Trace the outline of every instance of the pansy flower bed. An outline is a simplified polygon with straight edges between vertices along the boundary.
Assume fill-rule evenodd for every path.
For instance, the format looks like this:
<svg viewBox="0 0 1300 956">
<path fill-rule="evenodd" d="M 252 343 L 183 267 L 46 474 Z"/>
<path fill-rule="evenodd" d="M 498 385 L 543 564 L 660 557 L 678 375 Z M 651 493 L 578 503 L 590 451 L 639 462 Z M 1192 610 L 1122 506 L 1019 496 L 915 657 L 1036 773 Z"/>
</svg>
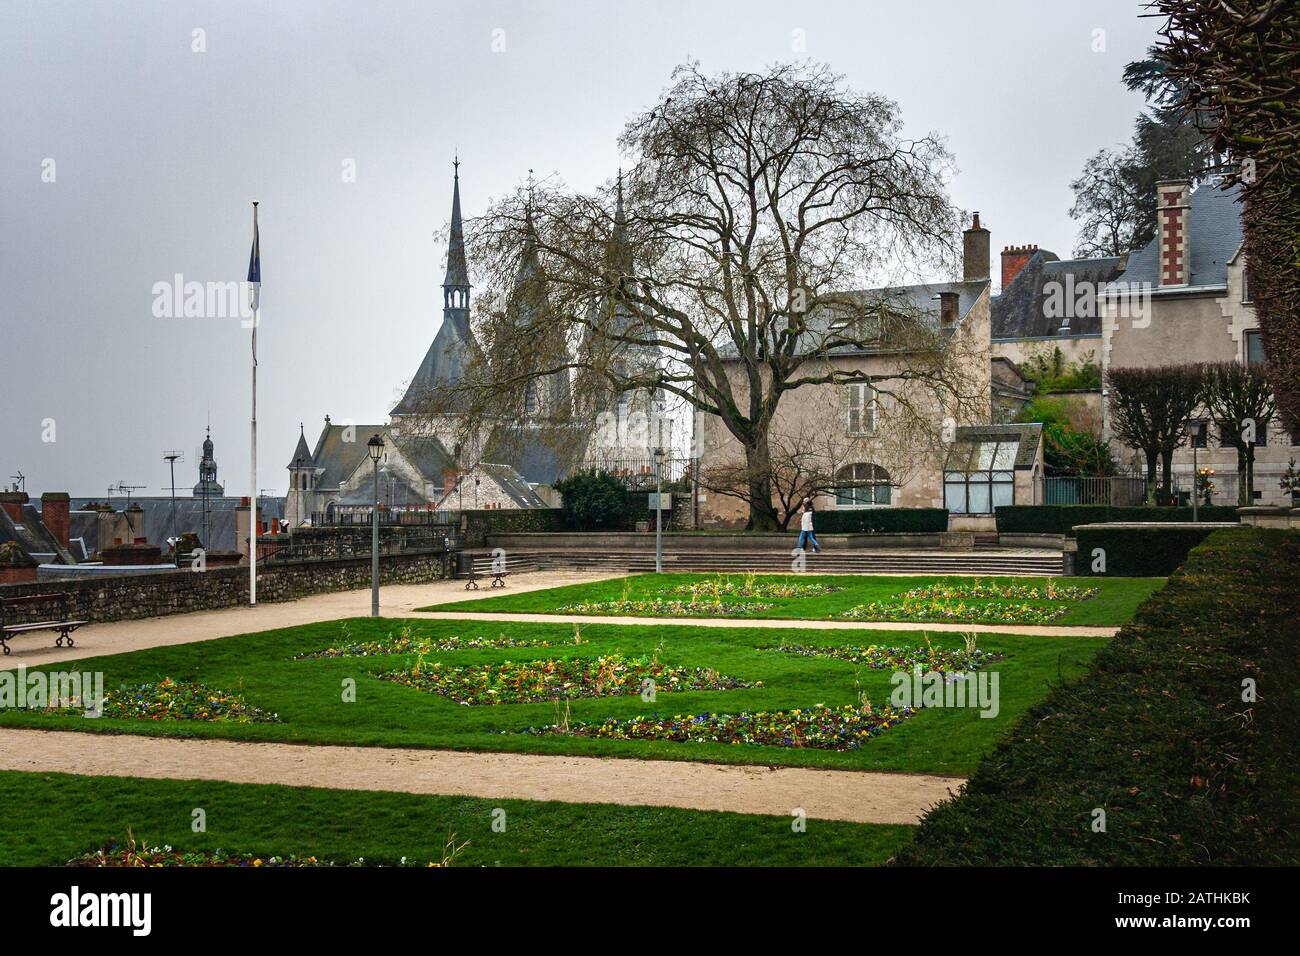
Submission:
<svg viewBox="0 0 1300 956">
<path fill-rule="evenodd" d="M 838 617 L 851 620 L 882 621 L 980 623 L 991 624 L 1048 624 L 1070 611 L 1069 607 L 1043 607 L 1027 604 L 973 604 L 962 601 L 949 602 L 941 599 L 904 598 L 896 600 L 878 601 L 854 607 L 839 613 Z"/>
<path fill-rule="evenodd" d="M 365 867 L 378 865 L 361 858 L 343 863 L 320 859 L 315 856 L 246 854 L 219 849 L 212 851 L 186 851 L 167 846 L 151 847 L 113 844 L 70 860 L 64 866 L 79 868 L 149 868 L 172 867 L 215 868 L 276 868 Z M 409 862 L 404 858 L 396 865 L 437 867 L 450 866 L 450 859 L 439 862 L 420 863 Z"/>
<path fill-rule="evenodd" d="M 696 602 L 707 599 L 719 599 L 723 597 L 735 597 L 769 599 L 786 599 L 825 595 L 842 591 L 841 587 L 816 582 L 812 583 L 758 580 L 755 575 L 748 574 L 738 578 L 722 576 L 704 581 L 681 584 L 658 593 L 685 596 Z"/>
<path fill-rule="evenodd" d="M 462 650 L 531 647 L 545 648 L 571 646 L 584 643 L 580 638 L 560 642 L 537 639 L 517 639 L 503 635 L 495 638 L 483 637 L 462 638 L 458 636 L 451 636 L 439 639 L 414 637 L 405 633 L 398 635 L 390 635 L 382 640 L 346 643 L 298 655 L 295 660 L 309 660 L 333 658 L 396 655 L 411 653 L 450 652 Z"/>
<path fill-rule="evenodd" d="M 168 677 L 154 683 L 122 685 L 105 693 L 101 714 L 105 718 L 252 723 L 280 722 L 278 716 L 248 703 L 241 695 L 207 687 L 201 683 L 181 681 Z M 58 710 L 83 714 L 80 708 L 62 709 Z"/>
<path fill-rule="evenodd" d="M 1044 585 L 1013 584 L 990 581 L 939 583 L 906 591 L 899 596 L 904 599 L 936 599 L 953 600 L 957 599 L 974 600 L 985 599 L 1014 600 L 1081 601 L 1097 596 L 1099 588 L 1059 584 L 1050 578 Z"/>
<path fill-rule="evenodd" d="M 711 713 L 665 716 L 654 714 L 623 719 L 610 718 L 598 723 L 577 723 L 526 728 L 523 732 L 534 735 L 570 735 L 605 739 L 652 740 L 740 745 L 759 745 L 844 751 L 859 749 L 864 743 L 912 716 L 913 709 L 885 707 L 877 709 L 858 705 L 832 707 L 818 705 L 813 707 L 769 712 Z"/>
<path fill-rule="evenodd" d="M 925 672 L 965 672 L 975 670 L 982 666 L 1004 659 L 1005 654 L 987 652 L 977 648 L 968 649 L 952 649 L 928 647 L 891 647 L 874 645 L 818 646 L 784 643 L 771 649 L 781 652 L 806 657 L 818 657 L 838 659 L 880 670 L 910 671 L 919 663 Z"/>
<path fill-rule="evenodd" d="M 644 616 L 718 616 L 743 617 L 771 609 L 775 605 L 753 601 L 723 602 L 719 600 L 669 600 L 661 598 L 623 599 L 579 603 L 556 607 L 556 613 L 592 614 L 626 614 Z"/>
<path fill-rule="evenodd" d="M 575 658 L 460 666 L 417 663 L 414 667 L 378 674 L 379 678 L 445 696 L 467 705 L 525 703 L 641 693 L 647 681 L 652 681 L 656 692 L 728 690 L 762 685 L 720 674 L 709 668 L 681 667 L 670 666 L 650 657 L 631 658 L 613 654 L 594 658 Z"/>
</svg>

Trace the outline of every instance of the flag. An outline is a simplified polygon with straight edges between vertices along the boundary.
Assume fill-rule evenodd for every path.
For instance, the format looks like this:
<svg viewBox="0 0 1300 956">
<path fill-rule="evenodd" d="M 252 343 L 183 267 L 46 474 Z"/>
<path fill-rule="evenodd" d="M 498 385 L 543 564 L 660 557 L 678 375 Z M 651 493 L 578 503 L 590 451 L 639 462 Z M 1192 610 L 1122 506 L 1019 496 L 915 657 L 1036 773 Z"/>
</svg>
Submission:
<svg viewBox="0 0 1300 956">
<path fill-rule="evenodd" d="M 260 301 L 260 247 L 258 229 L 257 209 L 258 203 L 254 201 L 254 232 L 250 256 L 248 275 L 250 308 L 254 311 L 258 309 Z"/>
</svg>

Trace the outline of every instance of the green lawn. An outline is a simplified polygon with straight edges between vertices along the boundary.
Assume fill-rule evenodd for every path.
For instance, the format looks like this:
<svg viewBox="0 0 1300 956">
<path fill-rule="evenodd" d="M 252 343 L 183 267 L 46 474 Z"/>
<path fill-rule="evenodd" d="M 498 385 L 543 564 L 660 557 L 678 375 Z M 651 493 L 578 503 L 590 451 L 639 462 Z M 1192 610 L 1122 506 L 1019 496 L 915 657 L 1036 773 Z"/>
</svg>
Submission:
<svg viewBox="0 0 1300 956">
<path fill-rule="evenodd" d="M 369 619 L 323 623 L 60 664 L 58 670 L 102 670 L 106 689 L 173 677 L 244 695 L 249 703 L 277 713 L 283 723 L 249 723 L 93 718 L 0 710 L 0 726 L 46 727 L 95 732 L 613 756 L 967 774 L 1019 716 L 1057 684 L 1079 676 L 1105 639 L 984 635 L 979 647 L 1008 656 L 991 667 L 1000 674 L 1000 714 L 989 720 L 973 709 L 926 709 L 853 751 L 842 752 L 789 747 L 616 740 L 500 733 L 555 722 L 557 707 L 552 703 L 465 706 L 445 697 L 370 676 L 414 660 L 412 655 L 296 661 L 293 656 L 342 642 L 374 640 L 409 629 L 412 636 L 510 637 L 562 642 L 573 639 L 573 625 Z M 582 647 L 481 649 L 434 653 L 429 659 L 453 663 L 484 663 L 618 652 L 631 655 L 658 652 L 664 663 L 711 668 L 764 686 L 724 691 L 660 693 L 655 704 L 644 703 L 636 695 L 576 700 L 571 704 L 574 722 L 657 712 L 665 715 L 856 704 L 861 690 L 877 705 L 887 704 L 892 689 L 888 672 L 833 659 L 803 657 L 759 649 L 779 643 L 921 645 L 924 632 L 843 631 L 594 625 L 582 626 Z M 930 634 L 935 646 L 960 648 L 961 634 Z M 356 681 L 356 702 L 344 703 L 342 689 L 348 677 Z"/>
<path fill-rule="evenodd" d="M 459 798 L 192 781 L 149 780 L 0 771 L 0 806 L 4 806 L 5 824 L 0 830 L 0 866 L 53 866 L 109 843 L 126 841 L 128 830 L 137 842 L 193 850 L 225 850 L 267 855 L 314 855 L 321 860 L 420 863 L 440 860 L 449 837 L 468 844 L 456 855 L 453 866 L 535 865 L 775 866 L 880 864 L 911 837 L 912 827 L 808 820 L 806 833 L 792 833 L 791 818 L 610 805 Z M 207 832 L 191 832 L 193 809 L 205 810 Z M 492 811 L 505 809 L 505 832 L 492 831 Z"/>
<path fill-rule="evenodd" d="M 860 604 L 891 599 L 910 589 L 939 583 L 966 584 L 974 582 L 1042 587 L 1048 579 L 1039 577 L 870 576 L 796 574 L 788 575 L 759 575 L 757 581 L 828 585 L 843 589 L 831 594 L 802 597 L 760 599 L 774 607 L 747 615 L 758 618 L 819 620 L 836 618 L 839 613 Z M 667 573 L 634 575 L 605 581 L 435 605 L 421 610 L 438 611 L 446 610 L 527 613 L 557 613 L 557 608 L 567 605 L 654 596 L 679 597 L 660 593 L 678 586 L 718 579 L 718 575 Z M 1056 584 L 1100 588 L 1100 593 L 1090 599 L 1070 603 L 1068 613 L 1050 622 L 1055 625 L 1117 626 L 1128 621 L 1139 604 L 1164 584 L 1165 578 L 1056 578 Z M 1040 607 L 1060 606 L 1047 601 L 1018 601 Z M 972 600 L 969 604 L 980 605 L 999 602 Z M 724 604 L 744 599 L 722 597 Z M 740 581 L 740 575 L 730 575 L 731 580 Z"/>
</svg>

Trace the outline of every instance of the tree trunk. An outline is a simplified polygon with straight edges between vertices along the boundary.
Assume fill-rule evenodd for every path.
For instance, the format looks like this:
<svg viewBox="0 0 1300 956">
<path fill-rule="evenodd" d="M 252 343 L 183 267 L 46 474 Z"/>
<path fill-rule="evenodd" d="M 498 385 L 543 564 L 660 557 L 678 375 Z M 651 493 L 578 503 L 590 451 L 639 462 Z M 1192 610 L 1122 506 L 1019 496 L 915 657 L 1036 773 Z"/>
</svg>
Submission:
<svg viewBox="0 0 1300 956">
<path fill-rule="evenodd" d="M 748 478 L 748 494 L 750 513 L 746 529 L 754 531 L 780 531 L 780 518 L 773 504 L 770 449 L 767 435 L 765 430 L 758 433 L 745 447 Z"/>
<path fill-rule="evenodd" d="M 1147 450 L 1145 453 L 1146 459 L 1147 481 L 1147 506 L 1155 505 L 1157 474 L 1157 461 L 1158 453 L 1154 450 Z"/>
<path fill-rule="evenodd" d="M 1255 450 L 1253 445 L 1247 445 L 1241 453 L 1242 463 L 1240 467 L 1242 474 L 1239 478 L 1239 505 L 1244 506 L 1254 505 L 1254 468 Z"/>
<path fill-rule="evenodd" d="M 1166 449 L 1161 452 L 1161 483 L 1165 501 L 1171 504 L 1176 504 L 1176 498 L 1172 483 L 1172 467 L 1173 449 Z"/>
</svg>

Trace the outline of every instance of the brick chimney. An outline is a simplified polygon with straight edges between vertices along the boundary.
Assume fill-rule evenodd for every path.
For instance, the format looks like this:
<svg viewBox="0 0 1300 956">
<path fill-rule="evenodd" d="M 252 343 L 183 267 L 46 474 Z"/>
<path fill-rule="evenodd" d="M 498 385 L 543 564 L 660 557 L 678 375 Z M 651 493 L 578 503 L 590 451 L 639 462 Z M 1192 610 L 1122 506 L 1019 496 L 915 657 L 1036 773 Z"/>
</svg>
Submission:
<svg viewBox="0 0 1300 956">
<path fill-rule="evenodd" d="M 971 227 L 963 232 L 963 276 L 965 281 L 984 281 L 990 278 L 990 232 L 980 226 L 979 212 L 975 210 Z"/>
<path fill-rule="evenodd" d="M 938 292 L 940 304 L 941 327 L 950 328 L 956 323 L 958 316 L 958 309 L 959 293 L 950 291 Z"/>
<path fill-rule="evenodd" d="M 66 550 L 69 546 L 70 524 L 70 496 L 63 492 L 46 492 L 41 495 L 41 507 L 42 522 Z"/>
<path fill-rule="evenodd" d="M 1036 245 L 1010 246 L 1005 247 L 1001 254 L 1001 288 L 1005 291 L 1020 272 L 1038 250 L 1038 246 Z"/>
<path fill-rule="evenodd" d="M 1186 179 L 1157 182 L 1158 282 L 1159 287 L 1185 285 L 1189 283 L 1191 275 L 1190 262 L 1190 205 L 1191 183 Z"/>
<path fill-rule="evenodd" d="M 16 524 L 23 522 L 21 507 L 29 502 L 29 496 L 23 491 L 0 491 L 0 506 Z"/>
</svg>

